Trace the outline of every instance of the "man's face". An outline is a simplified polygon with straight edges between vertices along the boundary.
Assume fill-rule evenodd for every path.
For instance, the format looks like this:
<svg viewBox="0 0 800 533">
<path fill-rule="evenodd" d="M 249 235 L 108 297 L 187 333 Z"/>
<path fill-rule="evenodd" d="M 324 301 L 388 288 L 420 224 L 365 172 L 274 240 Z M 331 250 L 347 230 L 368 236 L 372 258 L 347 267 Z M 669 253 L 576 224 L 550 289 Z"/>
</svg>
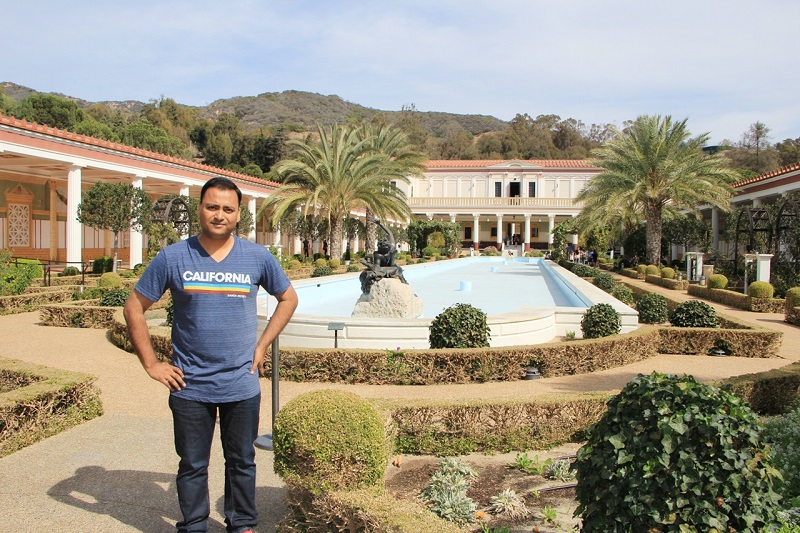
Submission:
<svg viewBox="0 0 800 533">
<path fill-rule="evenodd" d="M 240 219 L 240 209 L 236 190 L 226 190 L 212 187 L 207 189 L 202 201 L 198 206 L 198 218 L 202 234 L 207 237 L 216 238 L 227 237 L 234 232 Z"/>
</svg>

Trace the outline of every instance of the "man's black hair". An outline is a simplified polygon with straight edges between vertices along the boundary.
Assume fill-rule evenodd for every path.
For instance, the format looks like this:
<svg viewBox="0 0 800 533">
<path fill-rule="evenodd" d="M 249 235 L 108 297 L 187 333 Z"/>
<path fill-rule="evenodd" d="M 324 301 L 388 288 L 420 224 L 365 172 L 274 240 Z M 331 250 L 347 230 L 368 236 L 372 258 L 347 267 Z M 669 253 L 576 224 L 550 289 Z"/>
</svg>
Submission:
<svg viewBox="0 0 800 533">
<path fill-rule="evenodd" d="M 200 197 L 200 201 L 201 203 L 208 188 L 215 188 L 223 190 L 233 190 L 236 192 L 238 199 L 240 205 L 242 200 L 242 195 L 241 191 L 233 181 L 224 177 L 216 177 L 207 181 L 202 187 Z"/>
</svg>

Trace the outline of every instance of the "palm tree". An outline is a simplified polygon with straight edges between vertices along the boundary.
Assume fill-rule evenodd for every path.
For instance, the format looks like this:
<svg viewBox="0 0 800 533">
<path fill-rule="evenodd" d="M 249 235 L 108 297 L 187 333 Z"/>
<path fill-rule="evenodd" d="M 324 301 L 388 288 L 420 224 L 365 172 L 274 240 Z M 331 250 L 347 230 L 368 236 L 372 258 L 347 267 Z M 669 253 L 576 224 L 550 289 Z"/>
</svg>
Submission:
<svg viewBox="0 0 800 533">
<path fill-rule="evenodd" d="M 403 167 L 387 154 L 376 149 L 376 139 L 362 127 L 333 125 L 328 133 L 320 124 L 318 128 L 319 142 L 289 141 L 294 157 L 278 164 L 276 171 L 282 184 L 261 208 L 262 212 L 266 212 L 273 223 L 278 221 L 285 211 L 301 207 L 305 216 L 310 212 L 327 219 L 330 229 L 330 257 L 340 258 L 342 254 L 342 234 L 344 220 L 353 209 L 368 209 L 380 216 L 393 215 L 408 215 L 409 209 L 405 194 L 391 182 L 408 180 Z"/>
<path fill-rule="evenodd" d="M 722 166 L 720 156 L 706 156 L 700 148 L 710 139 L 708 132 L 692 139 L 686 127 L 686 119 L 675 123 L 670 116 L 640 116 L 624 132 L 614 129 L 614 138 L 591 153 L 590 163 L 605 170 L 592 179 L 575 200 L 585 202 L 586 218 L 593 218 L 592 212 L 597 212 L 596 220 L 603 220 L 603 210 L 607 216 L 616 215 L 623 219 L 633 212 L 641 213 L 646 224 L 646 259 L 649 264 L 659 264 L 663 213 L 667 210 L 687 210 L 696 212 L 699 205 L 708 204 L 727 212 L 732 191 L 731 185 L 741 177 L 736 171 Z"/>
<path fill-rule="evenodd" d="M 376 129 L 370 126 L 365 126 L 362 130 L 364 137 L 370 144 L 372 149 L 387 156 L 390 160 L 390 166 L 383 170 L 390 175 L 390 181 L 401 181 L 407 184 L 410 176 L 421 176 L 426 169 L 425 162 L 427 157 L 416 150 L 408 135 L 402 130 L 394 126 L 384 125 Z M 404 219 L 409 217 L 411 213 L 405 201 L 402 206 L 393 204 L 391 209 L 380 212 L 366 205 L 365 224 L 366 228 L 365 249 L 368 253 L 375 248 L 375 218 L 384 219 L 390 217 Z"/>
</svg>

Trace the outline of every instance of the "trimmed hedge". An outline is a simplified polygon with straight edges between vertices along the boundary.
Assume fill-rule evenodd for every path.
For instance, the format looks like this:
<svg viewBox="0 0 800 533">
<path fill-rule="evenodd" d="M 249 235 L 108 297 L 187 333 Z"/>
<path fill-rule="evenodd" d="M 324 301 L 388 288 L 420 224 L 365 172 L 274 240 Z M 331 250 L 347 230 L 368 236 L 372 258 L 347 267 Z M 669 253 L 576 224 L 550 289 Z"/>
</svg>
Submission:
<svg viewBox="0 0 800 533">
<path fill-rule="evenodd" d="M 750 405 L 753 410 L 762 415 L 775 415 L 784 413 L 789 411 L 800 396 L 800 363 L 793 363 L 784 367 L 760 373 L 731 377 L 720 382 L 721 385 L 729 385 L 734 393 L 744 398 Z"/>
<path fill-rule="evenodd" d="M 96 377 L 85 374 L 55 369 L 14 360 L 0 358 L 0 373 L 6 382 L 13 381 L 18 386 L 0 394 L 0 458 L 64 430 L 101 415 L 103 413 L 99 389 L 95 386 Z"/>
<path fill-rule="evenodd" d="M 8 296 L 0 296 L 0 315 L 30 312 L 40 308 L 41 306 L 53 303 L 70 301 L 74 287 L 63 286 L 65 287 L 53 287 L 37 290 L 33 290 L 20 295 Z"/>
<path fill-rule="evenodd" d="M 686 290 L 690 285 L 687 280 L 681 280 L 665 278 L 658 274 L 647 274 L 645 277 L 645 281 L 657 285 L 673 290 Z"/>
<path fill-rule="evenodd" d="M 726 289 L 714 289 L 697 285 L 689 285 L 688 290 L 688 294 L 707 300 L 712 301 L 747 311 L 773 313 L 780 313 L 785 311 L 785 300 L 776 298 L 753 298 L 747 295 Z"/>
</svg>

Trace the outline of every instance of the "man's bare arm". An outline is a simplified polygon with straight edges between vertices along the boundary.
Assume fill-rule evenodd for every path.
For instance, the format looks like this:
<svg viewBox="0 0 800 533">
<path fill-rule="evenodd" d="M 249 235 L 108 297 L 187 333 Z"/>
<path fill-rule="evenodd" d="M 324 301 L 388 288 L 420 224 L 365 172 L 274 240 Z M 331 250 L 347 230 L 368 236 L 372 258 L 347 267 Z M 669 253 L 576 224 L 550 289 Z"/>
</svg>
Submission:
<svg viewBox="0 0 800 533">
<path fill-rule="evenodd" d="M 162 383 L 170 389 L 176 391 L 186 387 L 183 378 L 183 373 L 179 368 L 164 362 L 159 361 L 153 349 L 150 335 L 145 316 L 145 312 L 154 303 L 135 290 L 133 290 L 124 307 L 124 316 L 127 324 L 128 332 L 136 354 L 145 370 L 151 378 Z"/>
<path fill-rule="evenodd" d="M 263 367 L 264 358 L 266 353 L 274 339 L 279 335 L 291 318 L 298 304 L 298 295 L 291 284 L 288 289 L 282 293 L 274 296 L 278 302 L 276 307 L 269 321 L 267 326 L 259 339 L 255 350 L 253 362 L 250 372 L 252 375 Z"/>
</svg>

